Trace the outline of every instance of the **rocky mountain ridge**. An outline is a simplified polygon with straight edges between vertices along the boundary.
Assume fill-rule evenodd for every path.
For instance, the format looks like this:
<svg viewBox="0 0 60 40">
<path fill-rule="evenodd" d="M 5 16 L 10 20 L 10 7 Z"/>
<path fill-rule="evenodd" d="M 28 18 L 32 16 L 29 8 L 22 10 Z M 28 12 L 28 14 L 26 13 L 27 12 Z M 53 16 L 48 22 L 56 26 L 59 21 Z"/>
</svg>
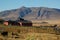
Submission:
<svg viewBox="0 0 60 40">
<path fill-rule="evenodd" d="M 7 20 L 16 20 L 20 17 L 25 19 L 28 20 L 60 20 L 60 9 L 51 8 L 43 7 L 21 7 L 21 8 L 10 10 L 8 10 L 0 12 L 0 18 Z"/>
</svg>

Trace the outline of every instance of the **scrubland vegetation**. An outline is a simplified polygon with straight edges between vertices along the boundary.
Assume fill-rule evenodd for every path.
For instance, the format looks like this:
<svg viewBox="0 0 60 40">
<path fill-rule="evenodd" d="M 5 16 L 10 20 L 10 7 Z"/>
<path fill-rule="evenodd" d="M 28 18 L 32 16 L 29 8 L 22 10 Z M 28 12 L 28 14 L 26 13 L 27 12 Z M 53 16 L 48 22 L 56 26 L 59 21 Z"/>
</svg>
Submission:
<svg viewBox="0 0 60 40">
<path fill-rule="evenodd" d="M 60 28 L 56 27 L 51 26 L 53 27 L 49 26 L 51 27 L 45 26 L 40 26 L 38 27 L 34 26 L 36 27 L 23 26 L 24 27 L 20 26 L 10 26 L 12 25 L 7 26 L 0 24 L 0 40 L 60 40 Z M 7 33 L 9 34 L 5 34 L 5 32 Z M 3 34 L 2 35 L 2 33 L 3 33 Z"/>
</svg>

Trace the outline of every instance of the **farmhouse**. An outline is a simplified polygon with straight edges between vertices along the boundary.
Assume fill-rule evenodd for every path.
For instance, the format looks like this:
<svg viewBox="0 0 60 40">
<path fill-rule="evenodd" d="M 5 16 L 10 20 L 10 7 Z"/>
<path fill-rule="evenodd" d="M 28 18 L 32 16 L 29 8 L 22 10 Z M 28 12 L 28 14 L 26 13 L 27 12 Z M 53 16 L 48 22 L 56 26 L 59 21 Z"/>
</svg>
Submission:
<svg viewBox="0 0 60 40">
<path fill-rule="evenodd" d="M 32 22 L 27 20 L 21 21 L 22 20 L 18 21 L 12 21 L 8 20 L 10 21 L 4 21 L 3 25 L 4 24 L 5 25 L 9 25 L 20 26 L 32 26 Z"/>
<path fill-rule="evenodd" d="M 20 25 L 21 26 L 32 26 L 32 22 L 27 20 L 22 21 L 18 22 Z"/>
</svg>

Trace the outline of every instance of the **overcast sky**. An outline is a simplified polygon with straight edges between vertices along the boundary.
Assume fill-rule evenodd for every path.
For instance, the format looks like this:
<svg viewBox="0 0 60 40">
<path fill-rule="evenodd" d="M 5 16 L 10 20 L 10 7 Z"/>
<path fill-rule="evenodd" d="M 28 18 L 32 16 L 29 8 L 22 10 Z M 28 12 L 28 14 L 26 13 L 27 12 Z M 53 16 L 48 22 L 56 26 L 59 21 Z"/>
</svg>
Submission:
<svg viewBox="0 0 60 40">
<path fill-rule="evenodd" d="M 12 9 L 16 9 L 22 7 L 22 6 L 29 7 L 47 7 L 52 8 L 56 8 L 60 9 L 60 0 L 0 0 L 0 11 L 8 10 Z"/>
</svg>

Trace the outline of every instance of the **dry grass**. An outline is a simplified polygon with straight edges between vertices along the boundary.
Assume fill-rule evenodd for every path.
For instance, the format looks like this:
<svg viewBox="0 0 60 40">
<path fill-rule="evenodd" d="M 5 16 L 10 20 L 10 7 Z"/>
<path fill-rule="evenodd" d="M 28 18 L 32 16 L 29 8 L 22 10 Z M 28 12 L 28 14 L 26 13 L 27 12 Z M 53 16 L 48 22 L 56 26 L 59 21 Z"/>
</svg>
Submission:
<svg viewBox="0 0 60 40">
<path fill-rule="evenodd" d="M 4 37 L 5 36 L 0 35 L 0 40 L 6 40 L 4 39 L 9 40 L 60 40 L 60 33 L 59 31 L 54 29 L 55 28 L 44 26 L 46 27 L 25 27 L 17 26 L 13 26 L 9 25 L 11 26 L 0 25 L 0 33 L 4 31 L 7 31 L 8 32 L 8 36 Z M 18 35 L 19 36 L 13 35 L 12 35 L 12 32 Z M 15 38 L 15 37 L 19 37 L 20 38 Z M 58 33 L 59 35 L 57 35 Z"/>
</svg>

